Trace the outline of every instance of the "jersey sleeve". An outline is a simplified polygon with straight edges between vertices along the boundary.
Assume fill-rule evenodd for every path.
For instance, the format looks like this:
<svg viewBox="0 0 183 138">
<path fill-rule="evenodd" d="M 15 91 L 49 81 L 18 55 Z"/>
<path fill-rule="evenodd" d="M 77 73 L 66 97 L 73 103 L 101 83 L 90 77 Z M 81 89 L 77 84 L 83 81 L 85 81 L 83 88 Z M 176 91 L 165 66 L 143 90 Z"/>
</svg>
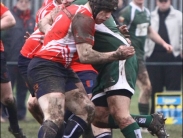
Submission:
<svg viewBox="0 0 183 138">
<path fill-rule="evenodd" d="M 72 31 L 75 41 L 76 44 L 81 43 L 88 43 L 92 45 L 94 44 L 94 38 L 95 28 L 95 24 L 94 20 L 90 17 L 81 13 L 77 13 L 73 19 L 72 21 L 72 25 L 71 27 Z"/>
<path fill-rule="evenodd" d="M 129 7 L 124 8 L 122 11 L 120 11 L 119 15 L 121 15 L 119 16 L 123 18 L 123 24 L 128 25 L 130 24 L 130 19 L 131 21 L 130 16 L 131 18 L 130 11 Z"/>
<path fill-rule="evenodd" d="M 1 10 L 0 15 L 1 17 L 7 10 L 8 12 L 8 9 L 5 5 L 1 3 L 0 8 L 0 12 Z"/>
</svg>

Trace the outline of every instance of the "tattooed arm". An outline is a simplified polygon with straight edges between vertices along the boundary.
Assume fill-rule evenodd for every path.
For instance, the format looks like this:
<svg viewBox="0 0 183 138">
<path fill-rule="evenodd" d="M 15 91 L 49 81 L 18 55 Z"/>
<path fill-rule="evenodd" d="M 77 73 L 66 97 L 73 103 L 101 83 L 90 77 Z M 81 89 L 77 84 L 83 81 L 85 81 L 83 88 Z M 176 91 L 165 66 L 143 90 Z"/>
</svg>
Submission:
<svg viewBox="0 0 183 138">
<path fill-rule="evenodd" d="M 135 54 L 135 51 L 133 46 L 128 47 L 126 46 L 119 46 L 119 47 L 116 51 L 108 52 L 98 52 L 92 49 L 92 45 L 91 45 L 87 43 L 81 43 L 76 45 L 79 57 L 80 62 L 83 63 L 96 64 L 100 64 L 113 61 L 119 60 L 123 60 L 132 56 Z"/>
<path fill-rule="evenodd" d="M 95 64 L 99 64 L 107 62 L 109 62 L 117 60 L 123 60 L 134 55 L 135 51 L 133 46 L 128 47 L 123 45 L 124 46 L 119 46 L 119 47 L 116 51 L 106 52 L 99 52 L 92 49 L 92 47 L 94 43 L 95 23 L 93 19 L 82 14 L 78 13 L 74 18 L 72 22 L 72 31 L 76 44 L 76 46 L 80 62 L 82 63 Z"/>
</svg>

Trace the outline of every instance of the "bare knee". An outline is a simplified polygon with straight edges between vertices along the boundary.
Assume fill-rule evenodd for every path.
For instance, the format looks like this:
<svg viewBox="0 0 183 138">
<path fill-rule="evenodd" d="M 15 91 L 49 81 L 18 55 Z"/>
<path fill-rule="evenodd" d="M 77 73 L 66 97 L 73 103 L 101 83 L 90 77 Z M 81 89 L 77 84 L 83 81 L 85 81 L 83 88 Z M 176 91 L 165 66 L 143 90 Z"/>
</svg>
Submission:
<svg viewBox="0 0 183 138">
<path fill-rule="evenodd" d="M 1 101 L 4 105 L 8 106 L 9 105 L 15 104 L 15 100 L 13 96 L 14 95 L 8 95 L 4 97 L 3 98 Z"/>
<path fill-rule="evenodd" d="M 43 112 L 44 116 L 44 120 L 49 120 L 53 122 L 59 127 L 62 122 L 63 124 L 64 119 L 65 103 L 65 98 L 64 94 L 60 93 L 50 93 L 48 94 L 43 96 L 38 99 L 39 104 Z"/>
<path fill-rule="evenodd" d="M 38 107 L 39 106 L 38 103 L 37 99 L 34 97 L 30 98 L 29 98 L 27 102 L 27 107 L 29 111 L 33 111 L 35 107 Z"/>
<path fill-rule="evenodd" d="M 109 111 L 108 109 L 104 107 L 100 107 L 96 106 L 95 109 L 95 115 L 94 119 L 92 123 L 94 126 L 104 128 L 108 127 L 108 123 Z"/>
</svg>

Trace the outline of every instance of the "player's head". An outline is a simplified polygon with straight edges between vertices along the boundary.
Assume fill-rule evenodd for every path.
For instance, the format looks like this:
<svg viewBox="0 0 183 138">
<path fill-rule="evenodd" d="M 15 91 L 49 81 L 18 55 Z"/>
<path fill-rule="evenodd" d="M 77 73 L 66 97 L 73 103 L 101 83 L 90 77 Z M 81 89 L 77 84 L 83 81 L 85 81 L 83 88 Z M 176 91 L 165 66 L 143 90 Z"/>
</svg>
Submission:
<svg viewBox="0 0 183 138">
<path fill-rule="evenodd" d="M 113 11 L 117 10 L 118 6 L 118 0 L 88 0 L 89 2 L 90 7 L 91 7 L 94 19 L 96 18 L 98 13 L 102 11 L 112 12 Z"/>
</svg>

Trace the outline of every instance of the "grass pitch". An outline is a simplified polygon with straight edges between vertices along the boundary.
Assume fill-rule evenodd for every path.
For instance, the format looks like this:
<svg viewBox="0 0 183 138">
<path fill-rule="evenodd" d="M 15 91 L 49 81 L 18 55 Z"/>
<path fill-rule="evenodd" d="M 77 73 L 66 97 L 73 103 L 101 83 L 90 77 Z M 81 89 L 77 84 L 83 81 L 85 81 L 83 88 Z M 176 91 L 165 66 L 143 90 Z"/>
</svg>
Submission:
<svg viewBox="0 0 183 138">
<path fill-rule="evenodd" d="M 37 134 L 39 129 L 39 125 L 33 118 L 30 114 L 31 113 L 27 112 L 27 121 L 21 121 L 19 122 L 20 126 L 23 130 L 27 137 L 28 138 L 37 138 Z M 182 131 L 182 125 L 166 125 L 167 131 L 170 135 L 170 137 L 168 138 L 183 138 Z M 1 131 L 0 136 L 2 138 L 14 138 L 13 135 L 10 134 L 7 129 L 9 125 L 7 121 L 6 123 L 1 123 Z M 137 92 L 136 92 L 132 99 L 131 106 L 131 113 L 134 114 L 138 114 L 138 112 L 137 101 L 139 93 Z M 115 129 L 117 130 L 113 130 L 113 138 L 124 138 L 122 134 L 119 129 Z M 143 138 L 156 138 L 156 136 L 152 136 L 151 134 L 147 133 L 142 133 Z"/>
</svg>

